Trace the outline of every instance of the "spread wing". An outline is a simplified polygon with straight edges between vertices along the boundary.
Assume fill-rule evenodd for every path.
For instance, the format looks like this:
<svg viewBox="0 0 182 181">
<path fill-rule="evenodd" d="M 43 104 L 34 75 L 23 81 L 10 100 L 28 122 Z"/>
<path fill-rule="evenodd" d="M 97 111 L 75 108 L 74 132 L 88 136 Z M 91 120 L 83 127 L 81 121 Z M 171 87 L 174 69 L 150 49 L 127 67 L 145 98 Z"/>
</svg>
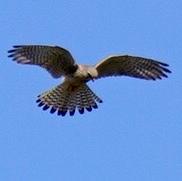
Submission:
<svg viewBox="0 0 182 181">
<path fill-rule="evenodd" d="M 63 48 L 56 46 L 51 46 L 33 45 L 16 45 L 18 46 L 13 46 L 14 49 L 8 51 L 9 55 L 8 57 L 12 57 L 14 61 L 21 64 L 25 64 L 38 65 L 44 68 L 55 78 L 59 78 L 60 76 L 70 74 L 75 72 L 77 68 L 77 65 L 76 65 L 72 56 L 69 51 Z"/>
<path fill-rule="evenodd" d="M 139 57 L 125 55 L 123 56 L 113 56 L 109 57 L 97 64 L 96 65 L 95 67 L 98 73 L 98 78 L 109 76 L 117 76 L 124 75 L 132 77 L 144 79 L 151 80 L 161 79 L 163 77 L 167 77 L 167 74 L 165 73 L 171 73 L 170 69 L 165 68 L 169 65 L 155 60 Z"/>
</svg>

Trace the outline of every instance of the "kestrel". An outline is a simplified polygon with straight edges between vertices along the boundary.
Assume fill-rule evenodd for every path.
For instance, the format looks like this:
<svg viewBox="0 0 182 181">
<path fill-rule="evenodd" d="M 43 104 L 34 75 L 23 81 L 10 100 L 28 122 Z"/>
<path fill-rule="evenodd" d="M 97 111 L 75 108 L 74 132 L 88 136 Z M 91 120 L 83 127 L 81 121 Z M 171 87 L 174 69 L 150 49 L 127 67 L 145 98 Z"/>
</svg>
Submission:
<svg viewBox="0 0 182 181">
<path fill-rule="evenodd" d="M 135 56 L 123 55 L 116 55 L 110 56 L 101 61 L 95 65 L 88 65 L 76 64 L 74 59 L 69 51 L 61 47 L 57 46 L 31 45 L 18 45 L 13 47 L 13 49 L 8 51 L 9 55 L 8 57 L 12 57 L 15 62 L 22 64 L 38 65 L 44 68 L 55 78 L 65 77 L 62 83 L 51 90 L 45 92 L 38 96 L 37 102 L 39 107 L 43 107 L 43 110 L 46 110 L 50 108 L 50 113 L 57 112 L 58 115 L 65 116 L 68 111 L 71 116 L 74 115 L 76 108 L 81 115 L 86 110 L 90 112 L 94 109 L 98 108 L 97 103 L 102 103 L 102 100 L 88 87 L 87 82 L 95 80 L 103 77 L 114 76 L 124 76 L 122 75 L 138 78 L 149 80 L 163 79 L 161 77 L 167 77 L 167 73 L 171 73 L 171 71 L 166 68 L 168 64 L 154 60 Z"/>
</svg>

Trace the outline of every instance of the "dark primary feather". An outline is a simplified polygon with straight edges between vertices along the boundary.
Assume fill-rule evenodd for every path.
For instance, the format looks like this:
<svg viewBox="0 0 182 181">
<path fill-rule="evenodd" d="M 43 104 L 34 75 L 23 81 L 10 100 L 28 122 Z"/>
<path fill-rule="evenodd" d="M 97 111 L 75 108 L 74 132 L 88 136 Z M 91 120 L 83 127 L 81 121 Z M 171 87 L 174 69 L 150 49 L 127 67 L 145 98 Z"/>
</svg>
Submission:
<svg viewBox="0 0 182 181">
<path fill-rule="evenodd" d="M 44 68 L 51 73 L 51 74 L 54 78 L 58 78 L 63 75 L 70 74 L 74 73 L 76 71 L 77 67 L 72 56 L 69 51 L 63 48 L 56 46 L 51 46 L 33 45 L 15 45 L 17 46 L 13 46 L 13 49 L 8 51 L 9 55 L 8 57 L 12 57 L 14 62 L 15 61 L 18 63 L 25 64 L 38 65 Z"/>
</svg>

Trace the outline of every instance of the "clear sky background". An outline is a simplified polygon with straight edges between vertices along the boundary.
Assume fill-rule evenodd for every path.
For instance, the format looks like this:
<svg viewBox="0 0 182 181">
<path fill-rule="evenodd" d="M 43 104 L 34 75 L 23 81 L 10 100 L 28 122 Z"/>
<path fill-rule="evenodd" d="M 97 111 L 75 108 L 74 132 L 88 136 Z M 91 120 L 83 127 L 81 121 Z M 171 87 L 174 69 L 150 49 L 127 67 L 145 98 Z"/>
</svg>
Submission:
<svg viewBox="0 0 182 181">
<path fill-rule="evenodd" d="M 71 1 L 67 0 L 56 0 L 52 1 L 44 0 L 33 1 L 17 0 L 12 1 L 8 0 L 0 2 L 0 30 L 1 34 L 0 53 L 0 159 L 0 180 L 9 181 L 90 181 L 112 181 L 116 180 L 133 181 L 159 181 L 163 180 L 170 181 L 182 181 L 182 70 L 182 10 L 182 1 L 178 0 L 116 0 L 94 0 L 90 1 L 82 0 Z M 7 58 L 7 50 L 17 44 L 54 44 L 62 46 L 70 50 L 76 60 L 80 63 L 93 64 L 111 54 L 129 54 L 153 58 L 168 63 L 173 73 L 168 78 L 161 81 L 148 81 L 123 77 L 102 79 L 89 84 L 96 94 L 103 99 L 104 103 L 99 105 L 99 109 L 83 115 L 77 114 L 73 117 L 62 117 L 42 111 L 35 103 L 36 96 L 60 83 L 61 80 L 55 80 L 44 70 L 38 67 L 18 65 Z"/>
</svg>

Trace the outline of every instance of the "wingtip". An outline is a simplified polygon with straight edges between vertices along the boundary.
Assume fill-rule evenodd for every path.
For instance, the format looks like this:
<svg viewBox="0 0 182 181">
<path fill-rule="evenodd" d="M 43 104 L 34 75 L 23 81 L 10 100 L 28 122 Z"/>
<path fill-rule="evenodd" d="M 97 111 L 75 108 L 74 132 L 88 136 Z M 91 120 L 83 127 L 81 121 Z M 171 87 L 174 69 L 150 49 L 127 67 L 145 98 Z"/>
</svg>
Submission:
<svg viewBox="0 0 182 181">
<path fill-rule="evenodd" d="M 165 67 L 169 67 L 169 64 L 161 62 L 156 62 L 160 65 L 159 66 L 158 70 L 160 74 L 157 78 L 157 79 L 168 78 L 168 74 L 167 76 L 168 73 L 172 73 L 172 71 Z"/>
<path fill-rule="evenodd" d="M 15 49 L 11 49 L 6 52 L 11 53 L 12 53 L 16 51 Z"/>
<path fill-rule="evenodd" d="M 169 64 L 162 62 L 157 62 L 161 65 L 167 67 L 169 66 Z"/>
<path fill-rule="evenodd" d="M 168 73 L 172 73 L 172 71 L 166 68 L 163 68 L 164 71 Z"/>
<path fill-rule="evenodd" d="M 7 56 L 10 58 L 14 57 L 14 54 L 11 54 Z M 9 51 L 8 53 L 10 53 Z"/>
<path fill-rule="evenodd" d="M 13 48 L 17 48 L 15 49 L 20 48 L 24 45 L 13 45 Z"/>
</svg>

